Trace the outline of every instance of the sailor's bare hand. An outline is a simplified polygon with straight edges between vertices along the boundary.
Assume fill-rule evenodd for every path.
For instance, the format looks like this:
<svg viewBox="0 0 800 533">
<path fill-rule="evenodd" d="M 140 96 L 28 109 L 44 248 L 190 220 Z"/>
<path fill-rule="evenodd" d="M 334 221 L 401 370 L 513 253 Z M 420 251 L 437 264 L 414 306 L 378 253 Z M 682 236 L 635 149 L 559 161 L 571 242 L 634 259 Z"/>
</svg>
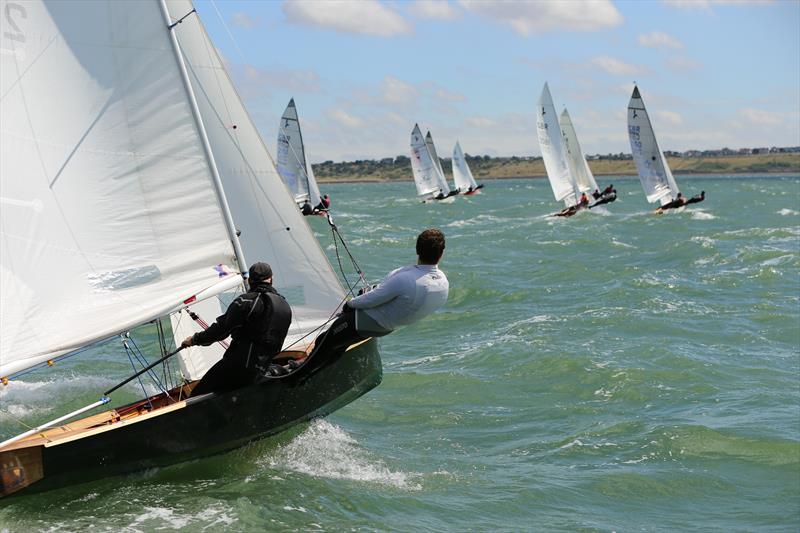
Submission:
<svg viewBox="0 0 800 533">
<path fill-rule="evenodd" d="M 185 348 L 189 347 L 193 345 L 193 336 L 190 336 L 183 340 L 181 344 L 181 348 Z"/>
</svg>

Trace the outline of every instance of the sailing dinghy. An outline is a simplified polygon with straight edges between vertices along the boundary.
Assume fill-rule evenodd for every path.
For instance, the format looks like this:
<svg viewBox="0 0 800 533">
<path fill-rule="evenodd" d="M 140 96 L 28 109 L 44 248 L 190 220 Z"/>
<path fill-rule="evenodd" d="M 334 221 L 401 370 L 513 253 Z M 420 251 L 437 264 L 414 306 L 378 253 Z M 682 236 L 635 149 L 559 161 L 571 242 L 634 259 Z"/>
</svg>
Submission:
<svg viewBox="0 0 800 533">
<path fill-rule="evenodd" d="M 628 106 L 628 130 L 632 153 L 640 180 L 648 202 L 652 203 L 659 202 L 661 206 L 654 211 L 661 214 L 665 209 L 679 208 L 688 204 L 702 201 L 705 196 L 704 191 L 699 195 L 688 200 L 684 198 L 678 187 L 664 155 L 658 146 L 652 126 L 642 98 L 637 86 L 635 86 Z"/>
<path fill-rule="evenodd" d="M 438 155 L 433 140 L 432 135 L 429 130 L 426 135 L 425 142 L 427 148 L 436 168 L 437 181 L 439 185 L 440 193 L 433 199 L 441 200 L 448 197 L 456 195 L 460 192 L 456 189 L 450 189 L 449 185 L 443 170 L 440 159 Z"/>
<path fill-rule="evenodd" d="M 573 123 L 566 108 L 559 117 L 559 123 L 563 137 L 565 154 L 570 173 L 579 192 L 593 196 L 596 202 L 588 207 L 590 208 L 612 202 L 616 200 L 616 192 L 609 191 L 601 195 L 594 177 L 581 149 Z"/>
<path fill-rule="evenodd" d="M 102 343 L 104 353 L 133 354 L 131 376 L 97 395 L 99 400 L 49 421 L 31 420 L 37 427 L 13 437 L 4 426 L 0 452 L 0 496 L 34 492 L 224 452 L 336 410 L 380 384 L 382 369 L 376 340 L 372 338 L 350 347 L 342 357 L 329 359 L 319 353 L 308 356 L 314 337 L 336 312 L 346 294 L 283 182 L 189 0 L 98 0 L 91 2 L 48 2 L 33 0 L 23 3 L 0 2 L 0 9 L 12 22 L 0 38 L 0 119 L 0 235 L 0 387 L 13 387 L 31 370 L 55 368 L 67 357 L 92 357 L 92 348 Z M 190 348 L 180 353 L 180 369 L 171 368 L 170 332 L 178 339 L 205 327 L 243 287 L 246 256 L 273 264 L 276 288 L 292 305 L 293 321 L 278 362 L 296 361 L 283 376 L 266 375 L 257 383 L 234 391 L 189 397 L 192 387 L 225 349 Z M 148 377 L 160 392 L 127 404 L 100 411 L 126 383 Z M 140 330 L 158 331 L 159 359 L 149 365 L 133 339 Z"/>
<path fill-rule="evenodd" d="M 278 135 L 277 148 L 277 167 L 280 175 L 293 195 L 298 206 L 303 206 L 307 200 L 313 209 L 321 204 L 321 195 L 310 163 L 307 158 L 294 99 L 291 98 L 281 118 Z"/>
<path fill-rule="evenodd" d="M 444 199 L 452 194 L 437 164 L 438 157 L 434 158 L 430 150 L 432 139 L 429 132 L 427 137 L 423 137 L 419 127 L 416 123 L 410 137 L 410 150 L 412 170 L 417 193 L 423 202 L 427 201 Z"/>
<path fill-rule="evenodd" d="M 547 83 L 545 83 L 538 103 L 537 122 L 537 130 L 539 143 L 549 182 L 556 200 L 564 202 L 565 208 L 554 216 L 573 216 L 581 207 L 578 203 L 580 192 L 574 180 L 567 162 L 566 152 L 558 118 Z"/>
<path fill-rule="evenodd" d="M 452 169 L 456 190 L 463 195 L 472 195 L 478 193 L 483 186 L 477 184 L 468 165 L 465 157 L 459 142 L 457 141 L 453 151 L 452 165 Z"/>
</svg>

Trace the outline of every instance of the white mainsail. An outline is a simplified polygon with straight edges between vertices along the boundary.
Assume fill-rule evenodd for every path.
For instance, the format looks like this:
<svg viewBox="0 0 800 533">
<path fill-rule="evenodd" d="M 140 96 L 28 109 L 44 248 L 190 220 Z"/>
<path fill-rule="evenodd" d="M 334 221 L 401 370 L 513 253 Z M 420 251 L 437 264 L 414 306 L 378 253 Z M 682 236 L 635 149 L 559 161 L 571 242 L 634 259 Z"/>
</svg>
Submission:
<svg viewBox="0 0 800 533">
<path fill-rule="evenodd" d="M 245 254 L 251 262 L 266 261 L 273 266 L 275 287 L 292 306 L 293 319 L 285 347 L 297 341 L 325 322 L 335 311 L 344 298 L 344 291 L 335 273 L 281 178 L 254 124 L 246 110 L 199 18 L 193 14 L 176 27 L 176 33 L 189 66 L 193 84 L 196 88 L 202 117 L 209 135 L 217 164 Z M 190 0 L 168 0 L 168 5 L 172 19 L 181 18 L 193 9 Z M 315 335 L 309 335 L 296 347 L 303 348 L 315 339 Z M 217 315 L 197 312 L 209 323 Z M 206 347 L 205 358 L 213 357 Z"/>
<path fill-rule="evenodd" d="M 2 2 L 4 20 L 0 58 L 0 279 L 0 376 L 6 376 L 169 313 L 186 298 L 205 290 L 209 295 L 229 287 L 239 276 L 220 277 L 220 264 L 236 272 L 236 259 L 209 164 L 159 2 Z"/>
<path fill-rule="evenodd" d="M 568 112 L 565 108 L 560 117 L 559 123 L 562 131 L 568 166 L 572 177 L 580 192 L 586 192 L 591 193 L 598 189 L 597 184 L 580 147 L 574 127 Z"/>
<path fill-rule="evenodd" d="M 296 202 L 301 206 L 307 198 L 313 207 L 318 205 L 321 199 L 319 189 L 312 171 L 311 165 L 307 158 L 294 99 L 292 97 L 281 118 L 278 135 L 277 154 L 277 165 L 279 173 L 288 187 L 293 192 Z"/>
<path fill-rule="evenodd" d="M 437 181 L 441 192 L 444 196 L 448 196 L 450 193 L 450 188 L 442 168 L 441 162 L 436 151 L 434 143 L 430 131 L 428 131 L 425 139 L 425 143 L 437 172 Z"/>
<path fill-rule="evenodd" d="M 628 107 L 628 130 L 632 153 L 640 180 L 648 202 L 653 203 L 658 201 L 663 205 L 677 197 L 679 190 L 661 150 L 659 149 L 651 123 L 637 86 L 635 86 Z"/>
<path fill-rule="evenodd" d="M 435 196 L 440 190 L 438 171 L 429 151 L 424 138 L 418 125 L 416 123 L 411 135 L 410 145 L 412 170 L 418 196 L 426 197 Z"/>
<path fill-rule="evenodd" d="M 467 163 L 459 142 L 457 141 L 453 151 L 452 165 L 455 187 L 462 193 L 471 189 L 473 190 L 477 188 L 477 184 Z"/>
<path fill-rule="evenodd" d="M 545 83 L 538 103 L 537 122 L 538 139 L 548 178 L 556 200 L 563 200 L 566 206 L 571 206 L 577 203 L 576 189 L 572 180 L 566 160 L 558 118 L 547 83 Z"/>
</svg>

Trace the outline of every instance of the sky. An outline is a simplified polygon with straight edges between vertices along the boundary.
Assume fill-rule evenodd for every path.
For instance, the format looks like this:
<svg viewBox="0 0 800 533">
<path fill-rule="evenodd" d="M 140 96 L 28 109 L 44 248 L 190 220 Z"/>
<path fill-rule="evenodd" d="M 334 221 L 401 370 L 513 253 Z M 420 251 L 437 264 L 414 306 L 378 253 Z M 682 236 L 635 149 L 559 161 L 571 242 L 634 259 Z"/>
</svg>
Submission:
<svg viewBox="0 0 800 533">
<path fill-rule="evenodd" d="M 536 106 L 544 83 L 548 82 L 557 110 L 569 109 L 584 154 L 630 153 L 625 114 L 634 82 L 638 84 L 662 150 L 674 150 L 785 146 L 800 146 L 800 0 L 562 0 L 558 1 L 450 0 L 303 0 L 295 1 L 195 0 L 196 8 L 271 152 L 275 153 L 279 120 L 290 98 L 295 98 L 307 154 L 312 163 L 408 156 L 410 133 L 417 122 L 424 132 L 430 129 L 441 157 L 449 157 L 457 139 L 467 154 L 498 156 L 540 156 L 535 123 Z"/>
</svg>

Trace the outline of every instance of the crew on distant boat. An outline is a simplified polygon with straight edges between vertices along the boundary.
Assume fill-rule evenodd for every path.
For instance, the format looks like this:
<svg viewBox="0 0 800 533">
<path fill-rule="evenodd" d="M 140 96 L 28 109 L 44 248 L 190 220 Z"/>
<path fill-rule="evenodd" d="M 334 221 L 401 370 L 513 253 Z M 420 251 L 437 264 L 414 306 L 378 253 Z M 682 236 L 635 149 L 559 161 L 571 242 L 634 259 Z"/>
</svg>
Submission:
<svg viewBox="0 0 800 533">
<path fill-rule="evenodd" d="M 589 202 L 588 198 L 585 192 L 583 193 L 582 193 L 578 204 L 580 208 L 583 208 L 588 206 Z"/>
<path fill-rule="evenodd" d="M 665 210 L 682 207 L 689 204 L 701 202 L 705 199 L 705 191 L 701 191 L 700 195 L 696 195 L 689 199 L 688 200 L 679 192 L 676 198 L 668 203 L 663 205 L 656 209 L 656 213 L 663 213 Z"/>
<path fill-rule="evenodd" d="M 599 197 L 595 196 L 597 200 L 595 203 L 589 206 L 589 209 L 601 205 L 615 201 L 617 196 L 617 192 L 613 188 L 609 191 L 607 187 Z"/>
<path fill-rule="evenodd" d="M 301 207 L 301 211 L 304 216 L 306 216 L 313 215 L 315 211 L 313 207 L 311 205 L 308 199 L 306 199 Z"/>
<path fill-rule="evenodd" d="M 704 200 L 705 196 L 705 191 L 700 191 L 702 192 L 698 195 L 694 196 L 688 200 L 686 200 L 685 205 L 701 202 Z"/>
<path fill-rule="evenodd" d="M 326 194 L 321 197 L 320 202 L 314 209 L 315 213 L 323 212 L 328 210 L 330 206 L 331 202 L 329 196 Z"/>
<path fill-rule="evenodd" d="M 409 325 L 422 319 L 446 303 L 449 291 L 448 279 L 438 266 L 445 248 L 445 237 L 439 229 L 429 228 L 420 233 L 416 242 L 417 264 L 396 269 L 388 275 L 373 289 L 360 295 L 345 303 L 342 312 L 329 328 L 316 338 L 314 353 L 325 353 L 327 357 L 338 357 L 353 343 L 372 337 L 385 336 L 400 327 Z"/>
<path fill-rule="evenodd" d="M 258 261 L 250 267 L 248 279 L 249 291 L 233 300 L 223 315 L 219 316 L 214 323 L 205 330 L 188 337 L 181 342 L 182 348 L 198 345 L 207 346 L 231 336 L 232 340 L 222 359 L 212 366 L 193 389 L 192 396 L 213 392 L 233 390 L 253 383 L 274 356 L 280 352 L 291 322 L 292 312 L 288 303 L 272 286 L 273 276 L 271 265 Z"/>
</svg>

